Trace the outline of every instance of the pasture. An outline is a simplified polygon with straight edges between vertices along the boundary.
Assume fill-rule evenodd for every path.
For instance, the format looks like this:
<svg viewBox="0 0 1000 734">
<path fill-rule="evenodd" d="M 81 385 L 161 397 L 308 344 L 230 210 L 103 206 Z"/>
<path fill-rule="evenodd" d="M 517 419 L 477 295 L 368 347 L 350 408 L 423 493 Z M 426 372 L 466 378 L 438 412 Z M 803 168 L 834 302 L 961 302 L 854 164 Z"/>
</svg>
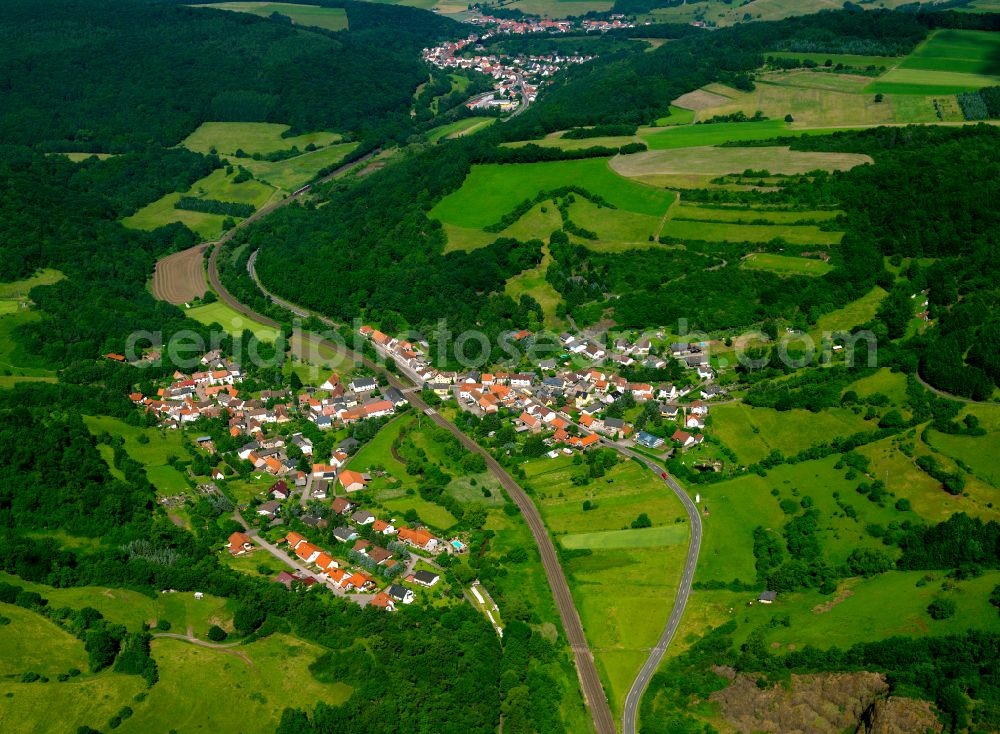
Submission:
<svg viewBox="0 0 1000 734">
<path fill-rule="evenodd" d="M 189 492 L 189 485 L 180 471 L 169 464 L 171 457 L 186 459 L 187 454 L 183 447 L 184 435 L 179 431 L 136 427 L 107 416 L 85 416 L 84 420 L 91 434 L 98 436 L 105 432 L 124 439 L 126 451 L 130 457 L 144 465 L 147 477 L 161 495 L 174 495 Z M 102 455 L 114 474 L 113 459 L 113 452 L 102 446 Z M 140 435 L 149 440 L 145 443 L 140 441 Z"/>
<path fill-rule="evenodd" d="M 572 482 L 574 475 L 586 472 L 586 467 L 574 464 L 571 457 L 533 460 L 522 465 L 548 530 L 564 548 L 589 548 L 592 554 L 567 560 L 565 566 L 572 593 L 614 711 L 619 711 L 629 686 L 646 656 L 646 650 L 656 642 L 667 619 L 684 564 L 689 531 L 683 506 L 659 478 L 634 460 L 620 461 L 602 477 L 580 487 Z M 653 526 L 634 530 L 629 525 L 642 513 L 648 514 Z M 585 499 L 595 505 L 593 510 L 583 511 Z"/>
<path fill-rule="evenodd" d="M 65 153 L 58 153 L 54 155 L 62 155 L 69 159 L 72 162 L 81 162 L 89 159 L 95 157 L 102 161 L 115 156 L 114 154 L 102 153 L 74 152 L 67 152 Z"/>
<path fill-rule="evenodd" d="M 702 205 L 695 203 L 680 202 L 670 209 L 670 216 L 675 219 L 736 223 L 763 222 L 776 225 L 787 224 L 796 224 L 807 221 L 825 221 L 836 218 L 841 212 L 834 210 L 805 210 L 756 208 L 751 205 Z"/>
<path fill-rule="evenodd" d="M 827 171 L 848 170 L 856 166 L 873 162 L 869 156 L 857 154 L 791 151 L 787 146 L 751 147 L 716 147 L 700 146 L 696 147 L 655 150 L 613 158 L 610 164 L 612 169 L 624 176 L 633 177 L 663 174 L 694 174 L 715 176 L 752 170 L 793 175 L 821 169 Z M 710 128 L 718 125 L 703 126 Z M 766 123 L 752 123 L 758 125 Z"/>
<path fill-rule="evenodd" d="M 490 126 L 497 118 L 467 117 L 455 121 L 435 128 L 426 134 L 429 142 L 438 142 L 443 139 L 450 139 L 462 137 L 476 133 Z"/>
<path fill-rule="evenodd" d="M 9 300 L 22 301 L 27 299 L 30 291 L 34 287 L 51 285 L 65 278 L 61 271 L 49 268 L 44 268 L 29 278 L 16 281 L 0 282 L 0 300 Z"/>
<path fill-rule="evenodd" d="M 681 239 L 714 241 L 735 243 L 750 242 L 768 242 L 775 238 L 781 238 L 792 245 L 819 245 L 828 246 L 838 244 L 843 236 L 842 232 L 825 231 L 814 225 L 787 225 L 741 224 L 670 219 L 663 225 L 662 234 Z"/>
<path fill-rule="evenodd" d="M 215 732 L 254 734 L 274 731 L 285 707 L 309 708 L 319 699 L 336 706 L 349 698 L 353 689 L 344 683 L 324 684 L 315 679 L 307 668 L 323 651 L 322 647 L 280 633 L 235 649 L 207 649 L 174 639 L 154 639 L 151 652 L 158 665 L 159 682 L 148 690 L 140 677 L 105 671 L 95 675 L 87 674 L 62 682 L 24 684 L 4 679 L 0 684 L 6 702 L 0 709 L 0 726 L 6 731 L 30 732 L 73 731 L 84 725 L 104 728 L 108 720 L 126 704 L 135 712 L 116 729 L 127 734 L 163 730 L 164 721 L 182 732 L 206 727 Z M 2 665 L 21 666 L 16 672 L 31 670 L 44 674 L 64 672 L 72 667 L 87 670 L 83 644 L 35 613 L 3 604 L 3 615 L 13 618 L 13 623 L 0 629 L 0 642 L 6 649 Z M 20 631 L 24 642 L 5 639 Z M 234 719 L 233 707 L 246 714 Z M 53 695 L 59 699 L 59 706 L 51 706 Z M 37 717 L 38 710 L 48 711 L 46 717 Z M 185 700 L 189 704 L 178 708 L 177 700 Z M 227 706 L 217 706 L 225 698 Z M 44 653 L 44 659 L 32 659 Z"/>
<path fill-rule="evenodd" d="M 221 326 L 225 332 L 233 336 L 241 336 L 244 331 L 250 330 L 258 340 L 273 342 L 279 336 L 279 331 L 273 328 L 252 320 L 221 301 L 217 301 L 212 303 L 184 310 L 186 316 L 207 326 L 214 324 Z"/>
<path fill-rule="evenodd" d="M 303 338 L 302 333 L 296 330 L 289 339 L 289 346 L 293 359 L 286 363 L 288 370 L 296 372 L 302 380 L 303 384 L 317 386 L 323 383 L 332 371 L 338 372 L 342 377 L 346 377 L 355 367 L 354 361 L 342 352 L 335 351 L 311 338 Z"/>
<path fill-rule="evenodd" d="M 208 291 L 204 260 L 206 245 L 201 245 L 163 257 L 156 263 L 151 285 L 154 296 L 175 305 L 182 305 L 196 298 L 202 297 Z"/>
<path fill-rule="evenodd" d="M 334 706 L 347 700 L 354 690 L 344 683 L 324 684 L 315 679 L 309 671 L 309 665 L 324 652 L 323 648 L 284 634 L 270 636 L 234 651 L 204 649 L 179 640 L 159 639 L 152 644 L 152 653 L 159 666 L 160 678 L 136 712 L 119 730 L 125 733 L 153 731 L 161 727 L 166 711 L 171 725 L 181 731 L 203 728 L 217 732 L 273 732 L 284 708 L 291 706 L 309 709 L 319 700 Z M 239 724 L 233 720 L 232 711 L 240 711 Z M 175 705 L 179 699 L 190 703 L 182 707 Z M 220 700 L 226 700 L 226 706 L 218 706 Z"/>
<path fill-rule="evenodd" d="M 504 289 L 506 294 L 517 300 L 523 295 L 528 295 L 535 299 L 542 308 L 545 328 L 551 330 L 558 330 L 563 324 L 563 320 L 556 314 L 556 308 L 562 301 L 562 297 L 546 279 L 546 270 L 553 260 L 546 246 L 542 261 L 536 267 L 523 271 L 507 280 Z"/>
<path fill-rule="evenodd" d="M 749 114 L 758 111 L 775 120 L 781 120 L 790 113 L 794 120 L 791 129 L 825 128 L 836 126 L 868 126 L 904 122 L 937 122 L 938 118 L 934 108 L 932 96 L 921 96 L 911 99 L 900 99 L 892 93 L 878 101 L 867 88 L 872 82 L 872 77 L 830 73 L 817 70 L 799 69 L 761 74 L 753 91 L 743 92 L 719 85 L 709 85 L 708 89 L 725 91 L 727 97 L 718 104 L 701 110 L 698 117 L 703 119 L 741 111 Z"/>
<path fill-rule="evenodd" d="M 872 429 L 872 425 L 846 408 L 829 409 L 816 413 L 804 410 L 777 411 L 769 408 L 757 408 L 741 403 L 713 406 L 710 414 L 712 418 L 712 430 L 724 444 L 735 452 L 741 463 L 748 465 L 762 460 L 774 449 L 779 449 L 788 456 L 837 436 L 846 436 L 860 431 Z"/>
<path fill-rule="evenodd" d="M 654 126 L 659 127 L 677 125 L 687 125 L 694 121 L 695 117 L 695 110 L 672 104 L 669 107 L 669 114 L 656 120 Z"/>
<path fill-rule="evenodd" d="M 832 456 L 821 460 L 781 465 L 769 470 L 766 477 L 750 474 L 701 488 L 702 507 L 708 514 L 704 520 L 705 533 L 696 578 L 700 581 L 730 581 L 735 578 L 748 583 L 754 582 L 756 575 L 753 547 L 753 530 L 759 526 L 780 536 L 782 526 L 791 518 L 779 506 L 779 500 L 791 500 L 797 505 L 805 497 L 809 497 L 820 512 L 818 539 L 825 559 L 833 565 L 841 564 L 856 547 L 868 547 L 886 550 L 881 541 L 867 534 L 866 525 L 917 520 L 915 514 L 896 511 L 891 501 L 883 508 L 854 491 L 863 478 L 846 479 L 847 470 L 833 468 L 840 456 Z M 857 518 L 847 517 L 838 502 L 852 507 Z"/>
<path fill-rule="evenodd" d="M 817 321 L 815 326 L 808 333 L 813 339 L 818 341 L 824 334 L 842 330 L 849 330 L 874 318 L 882 301 L 888 293 L 881 287 L 877 286 L 862 297 L 840 308 L 821 316 Z"/>
<path fill-rule="evenodd" d="M 236 173 L 230 174 L 220 168 L 196 182 L 185 192 L 172 192 L 149 204 L 121 221 L 126 227 L 143 230 L 152 230 L 174 222 L 183 223 L 206 240 L 216 239 L 221 233 L 223 224 L 227 216 L 179 209 L 174 206 L 182 196 L 249 204 L 256 208 L 260 208 L 270 202 L 278 194 L 273 187 L 254 180 L 238 183 L 234 181 Z"/>
<path fill-rule="evenodd" d="M 237 12 L 249 13 L 263 17 L 268 17 L 275 13 L 289 17 L 294 25 L 312 26 L 334 31 L 346 30 L 348 26 L 348 18 L 345 8 L 319 7 L 314 5 L 277 2 L 223 2 L 197 6 Z"/>
<path fill-rule="evenodd" d="M 940 30 L 933 33 L 896 67 L 871 84 L 866 91 L 903 94 L 952 94 L 1000 84 L 1000 34 L 980 31 L 954 30 Z"/>
<path fill-rule="evenodd" d="M 9 677 L 18 677 L 23 673 L 31 671 L 52 678 L 75 667 L 79 670 L 87 670 L 87 657 L 83 642 L 41 615 L 14 605 L 0 603 L 0 615 L 9 619 L 11 623 L 0 626 L 0 680 Z"/>
<path fill-rule="evenodd" d="M 232 159 L 252 172 L 257 179 L 278 189 L 290 192 L 296 190 L 316 177 L 321 170 L 338 165 L 357 147 L 358 143 L 339 143 L 277 162 L 257 161 L 250 159 Z"/>
<path fill-rule="evenodd" d="M 52 606 L 66 606 L 76 609 L 88 606 L 95 608 L 107 619 L 117 624 L 121 624 L 131 631 L 139 631 L 143 623 L 150 623 L 158 619 L 167 619 L 172 625 L 172 630 L 184 633 L 189 626 L 196 636 L 204 639 L 211 625 L 215 624 L 231 630 L 232 600 L 205 594 L 202 599 L 195 599 L 192 592 L 180 592 L 148 595 L 125 589 L 114 589 L 89 586 L 85 587 L 56 588 L 40 584 L 33 584 L 10 574 L 0 573 L 0 580 L 20 586 L 27 590 L 37 592 L 47 599 Z"/>
<path fill-rule="evenodd" d="M 566 549 L 575 549 L 588 548 L 594 550 L 612 550 L 669 546 L 683 543 L 687 536 L 686 525 L 676 524 L 671 526 L 578 533 L 562 536 L 559 543 Z"/>
<path fill-rule="evenodd" d="M 445 223 L 467 228 L 480 229 L 494 223 L 526 199 L 531 199 L 540 191 L 559 189 L 572 183 L 606 199 L 613 205 L 626 210 L 653 216 L 662 216 L 675 196 L 671 193 L 638 184 L 620 176 L 611 170 L 605 158 L 538 163 L 501 165 L 495 164 L 473 166 L 461 188 L 441 200 L 430 212 L 430 216 Z"/>
<path fill-rule="evenodd" d="M 760 252 L 747 255 L 740 265 L 745 269 L 769 271 L 782 276 L 820 276 L 833 270 L 833 266 L 821 259 L 778 255 L 771 253 Z"/>
<path fill-rule="evenodd" d="M 563 18 L 571 16 L 580 16 L 590 12 L 602 13 L 610 10 L 613 4 L 610 0 L 518 0 L 505 7 L 517 9 L 525 13 L 538 15 L 549 18 Z"/>
<path fill-rule="evenodd" d="M 250 155 L 257 153 L 267 154 L 290 149 L 295 146 L 303 150 L 308 144 L 324 147 L 340 141 L 342 136 L 329 132 L 316 132 L 291 136 L 287 135 L 290 126 L 281 124 L 253 122 L 204 122 L 180 144 L 194 152 L 209 153 L 214 149 L 219 155 L 232 155 L 239 149 Z M 335 8 L 323 8 L 315 7 L 316 10 L 343 10 Z"/>
</svg>

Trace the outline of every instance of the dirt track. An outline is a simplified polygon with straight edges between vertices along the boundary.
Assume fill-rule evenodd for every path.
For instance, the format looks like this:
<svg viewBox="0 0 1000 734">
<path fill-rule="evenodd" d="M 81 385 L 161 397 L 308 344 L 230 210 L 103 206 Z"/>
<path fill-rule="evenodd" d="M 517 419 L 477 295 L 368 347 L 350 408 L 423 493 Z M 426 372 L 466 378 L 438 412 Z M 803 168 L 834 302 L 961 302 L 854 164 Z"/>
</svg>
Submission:
<svg viewBox="0 0 1000 734">
<path fill-rule="evenodd" d="M 203 244 L 168 256 L 158 261 L 152 279 L 152 290 L 155 297 L 175 305 L 182 305 L 204 294 L 208 288 L 204 271 L 204 252 L 208 245 Z"/>
</svg>

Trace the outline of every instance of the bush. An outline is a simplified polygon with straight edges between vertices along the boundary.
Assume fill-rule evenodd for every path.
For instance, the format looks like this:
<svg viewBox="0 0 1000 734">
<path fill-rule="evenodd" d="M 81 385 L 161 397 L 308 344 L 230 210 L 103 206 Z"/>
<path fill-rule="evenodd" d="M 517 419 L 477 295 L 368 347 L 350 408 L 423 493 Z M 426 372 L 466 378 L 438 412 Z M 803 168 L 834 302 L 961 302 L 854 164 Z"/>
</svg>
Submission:
<svg viewBox="0 0 1000 734">
<path fill-rule="evenodd" d="M 207 635 L 209 640 L 216 642 L 223 642 L 228 636 L 225 630 L 217 625 L 212 625 L 209 630 Z"/>
<path fill-rule="evenodd" d="M 943 620 L 954 616 L 956 609 L 956 604 L 951 598 L 938 597 L 927 607 L 928 614 L 935 620 Z"/>
<path fill-rule="evenodd" d="M 156 623 L 156 629 L 165 632 L 171 630 L 171 624 L 168 620 L 164 619 L 158 619 Z"/>
<path fill-rule="evenodd" d="M 652 521 L 646 513 L 641 513 L 631 524 L 631 528 L 635 529 L 652 527 Z"/>
</svg>

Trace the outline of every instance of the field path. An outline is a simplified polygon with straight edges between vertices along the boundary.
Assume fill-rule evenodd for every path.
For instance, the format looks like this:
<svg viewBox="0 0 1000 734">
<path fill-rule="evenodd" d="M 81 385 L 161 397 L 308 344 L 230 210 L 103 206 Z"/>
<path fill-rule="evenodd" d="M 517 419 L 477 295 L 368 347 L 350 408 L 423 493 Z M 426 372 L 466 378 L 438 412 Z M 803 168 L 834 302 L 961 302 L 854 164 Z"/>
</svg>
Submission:
<svg viewBox="0 0 1000 734">
<path fill-rule="evenodd" d="M 183 641 L 201 647 L 210 649 L 237 657 L 244 661 L 249 667 L 255 669 L 255 665 L 246 652 L 232 649 L 242 644 L 241 642 L 221 643 L 215 643 L 201 640 L 193 636 L 189 628 L 188 634 L 170 633 L 153 633 L 152 638 L 174 639 Z"/>
<path fill-rule="evenodd" d="M 597 734 L 617 734 L 617 728 L 565 576 L 552 542 L 536 507 L 525 492 L 492 456 L 453 424 L 427 405 L 416 392 L 410 392 L 407 397 L 412 405 L 423 412 L 441 427 L 448 431 L 470 451 L 483 456 L 488 469 L 496 478 L 520 511 L 532 534 L 560 615 L 566 637 L 573 654 L 585 701 L 589 708 Z M 221 300 L 239 312 L 269 326 L 281 327 L 276 321 L 256 312 L 233 297 L 219 279 L 217 259 L 222 246 L 238 229 L 262 215 L 263 210 L 230 232 L 212 249 L 208 270 L 209 281 Z M 366 357 L 304 331 L 301 336 L 336 352 L 341 352 L 373 371 L 384 376 L 390 386 L 403 390 L 409 387 L 398 376 Z M 264 294 L 296 315 L 301 315 L 305 309 L 276 299 L 254 278 Z M 314 314 L 328 325 L 335 326 L 334 322 L 318 314 Z M 250 534 L 255 542 L 267 546 L 261 539 Z M 250 271 L 253 276 L 252 263 L 248 263 Z M 415 378 L 413 384 L 419 384 L 419 378 Z M 401 371 L 406 373 L 406 369 L 399 365 Z"/>
</svg>

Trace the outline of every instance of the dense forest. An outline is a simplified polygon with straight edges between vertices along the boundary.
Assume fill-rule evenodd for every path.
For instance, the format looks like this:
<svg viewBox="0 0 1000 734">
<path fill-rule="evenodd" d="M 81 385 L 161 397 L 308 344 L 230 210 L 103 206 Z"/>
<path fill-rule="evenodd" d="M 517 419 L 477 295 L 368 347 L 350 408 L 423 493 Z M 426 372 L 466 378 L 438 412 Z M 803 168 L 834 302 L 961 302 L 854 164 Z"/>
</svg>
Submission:
<svg viewBox="0 0 1000 734">
<path fill-rule="evenodd" d="M 346 8 L 351 28 L 348 32 L 306 31 L 245 13 L 187 7 L 191 3 L 157 4 L 128 0 L 10 0 L 0 18 L 0 86 L 4 91 L 4 113 L 0 118 L 0 141 L 41 146 L 51 150 L 119 152 L 149 145 L 170 146 L 179 142 L 204 121 L 263 121 L 290 124 L 295 131 L 330 129 L 373 135 L 396 134 L 407 125 L 412 92 L 427 76 L 418 51 L 433 41 L 454 34 L 459 26 L 452 21 L 410 8 L 349 1 L 320 3 Z"/>
</svg>

